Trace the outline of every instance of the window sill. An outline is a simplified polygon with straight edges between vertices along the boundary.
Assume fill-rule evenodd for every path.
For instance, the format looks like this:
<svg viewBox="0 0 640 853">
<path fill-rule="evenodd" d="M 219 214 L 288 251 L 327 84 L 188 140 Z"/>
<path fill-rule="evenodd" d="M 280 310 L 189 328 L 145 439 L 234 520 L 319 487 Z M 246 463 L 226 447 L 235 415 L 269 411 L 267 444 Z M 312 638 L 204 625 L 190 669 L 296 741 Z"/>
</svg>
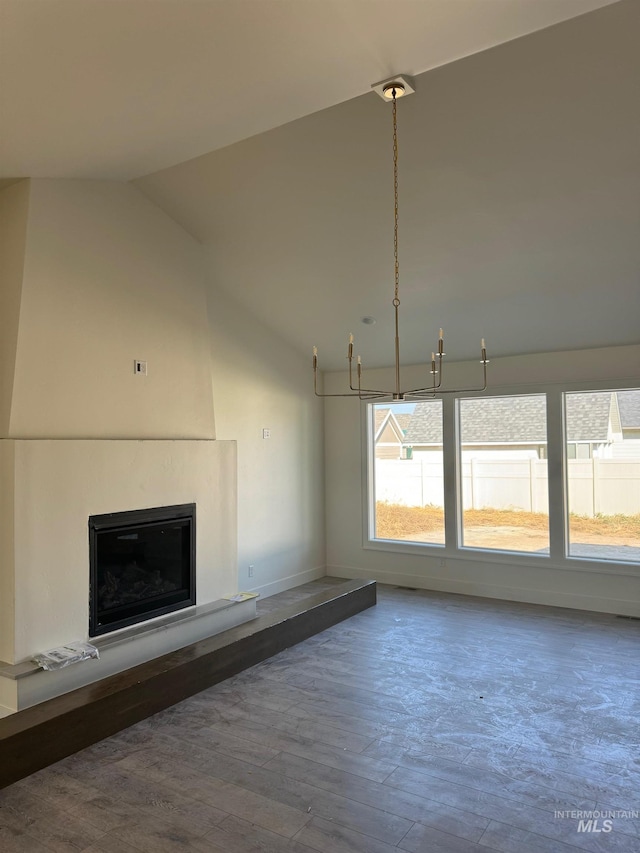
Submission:
<svg viewBox="0 0 640 853">
<path fill-rule="evenodd" d="M 546 554 L 484 549 L 460 548 L 448 548 L 444 545 L 431 543 L 404 542 L 396 540 L 368 539 L 362 544 L 365 550 L 404 554 L 441 560 L 495 564 L 550 569 L 556 571 L 584 572 L 598 574 L 637 577 L 640 573 L 640 564 L 623 561 L 605 561 L 574 557 L 556 557 Z"/>
</svg>

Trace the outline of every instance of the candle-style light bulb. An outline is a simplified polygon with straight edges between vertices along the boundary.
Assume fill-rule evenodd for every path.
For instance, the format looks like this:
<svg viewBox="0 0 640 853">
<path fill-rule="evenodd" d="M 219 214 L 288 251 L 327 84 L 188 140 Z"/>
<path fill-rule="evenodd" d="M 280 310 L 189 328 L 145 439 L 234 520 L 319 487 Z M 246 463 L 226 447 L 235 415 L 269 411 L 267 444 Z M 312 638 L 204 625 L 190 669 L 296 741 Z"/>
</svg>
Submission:
<svg viewBox="0 0 640 853">
<path fill-rule="evenodd" d="M 313 355 L 316 356 L 317 356 L 318 352 L 318 350 L 317 346 L 313 346 Z"/>
<path fill-rule="evenodd" d="M 439 330 L 439 339 L 442 340 L 443 338 L 443 330 L 441 327 Z"/>
<path fill-rule="evenodd" d="M 481 349 L 485 349 L 486 347 L 485 343 L 485 339 L 483 337 L 481 340 Z"/>
<path fill-rule="evenodd" d="M 354 337 L 352 333 L 350 333 L 349 338 L 349 343 L 352 344 L 353 344 L 354 340 Z"/>
<path fill-rule="evenodd" d="M 357 364 L 360 365 L 361 365 L 361 357 L 359 354 L 357 357 Z"/>
</svg>

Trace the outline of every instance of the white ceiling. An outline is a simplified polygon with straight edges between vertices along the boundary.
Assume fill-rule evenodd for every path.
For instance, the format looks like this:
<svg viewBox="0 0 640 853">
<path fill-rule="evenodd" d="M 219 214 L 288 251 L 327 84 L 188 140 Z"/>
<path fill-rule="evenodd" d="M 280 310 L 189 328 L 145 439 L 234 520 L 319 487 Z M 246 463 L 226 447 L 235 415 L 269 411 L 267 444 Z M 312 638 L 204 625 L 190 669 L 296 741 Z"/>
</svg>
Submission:
<svg viewBox="0 0 640 853">
<path fill-rule="evenodd" d="M 416 74 L 604 5 L 613 0 L 0 0 L 0 176 L 131 178 L 173 165 L 368 92 L 370 85 L 394 73 Z"/>
<path fill-rule="evenodd" d="M 134 178 L 139 188 L 204 243 L 211 277 L 301 353 L 319 345 L 323 367 L 343 367 L 348 332 L 353 331 L 366 364 L 380 365 L 392 362 L 391 296 L 393 284 L 390 108 L 369 91 L 371 84 L 397 71 L 416 76 L 416 94 L 399 103 L 401 312 L 403 361 L 415 363 L 431 353 L 439 325 L 445 327 L 448 353 L 454 358 L 473 358 L 484 335 L 492 356 L 640 342 L 640 185 L 639 181 L 640 117 L 638 107 L 640 2 L 627 0 L 611 4 L 591 0 L 230 0 L 0 0 L 0 176 Z M 364 314 L 378 318 L 374 327 L 360 324 Z"/>
</svg>

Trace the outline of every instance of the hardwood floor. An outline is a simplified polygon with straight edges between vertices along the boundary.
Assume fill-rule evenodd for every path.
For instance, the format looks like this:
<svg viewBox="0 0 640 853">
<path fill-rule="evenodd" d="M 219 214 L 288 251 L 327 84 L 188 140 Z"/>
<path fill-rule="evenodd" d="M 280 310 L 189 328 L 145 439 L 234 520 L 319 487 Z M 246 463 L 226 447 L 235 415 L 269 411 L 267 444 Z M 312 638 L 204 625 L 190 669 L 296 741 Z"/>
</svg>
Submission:
<svg viewBox="0 0 640 853">
<path fill-rule="evenodd" d="M 563 853 L 640 850 L 640 713 L 639 680 L 640 622 L 604 615 L 378 586 L 378 605 L 248 670 L 83 751 L 0 791 L 0 849 L 5 853 L 59 851 L 110 853 L 205 851 L 280 853 L 389 853 L 396 851 L 447 853 Z M 330 579 L 281 595 L 280 602 L 323 589 Z M 618 812 L 608 833 L 607 814 L 592 819 L 593 810 Z M 263 613 L 277 606 L 276 596 L 260 604 Z"/>
</svg>

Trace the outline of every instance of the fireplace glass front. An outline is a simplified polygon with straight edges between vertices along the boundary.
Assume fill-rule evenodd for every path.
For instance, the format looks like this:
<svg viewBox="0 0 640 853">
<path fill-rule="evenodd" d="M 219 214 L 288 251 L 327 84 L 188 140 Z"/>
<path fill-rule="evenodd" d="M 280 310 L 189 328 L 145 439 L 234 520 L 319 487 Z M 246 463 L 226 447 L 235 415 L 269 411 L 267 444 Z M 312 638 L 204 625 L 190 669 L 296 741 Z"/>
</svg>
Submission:
<svg viewBox="0 0 640 853">
<path fill-rule="evenodd" d="M 195 604 L 195 504 L 180 505 L 91 516 L 89 520 L 90 580 L 89 635 L 94 637 Z"/>
</svg>

